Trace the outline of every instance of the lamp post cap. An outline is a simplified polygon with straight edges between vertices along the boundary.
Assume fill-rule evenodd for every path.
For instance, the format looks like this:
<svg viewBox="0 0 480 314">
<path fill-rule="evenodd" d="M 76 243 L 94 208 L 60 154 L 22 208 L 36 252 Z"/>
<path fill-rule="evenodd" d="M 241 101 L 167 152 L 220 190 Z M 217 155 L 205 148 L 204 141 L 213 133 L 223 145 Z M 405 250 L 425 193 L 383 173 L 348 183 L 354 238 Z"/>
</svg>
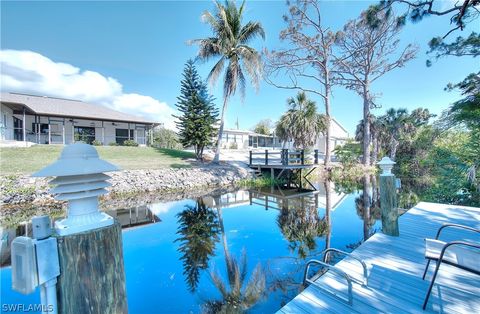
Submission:
<svg viewBox="0 0 480 314">
<path fill-rule="evenodd" d="M 37 172 L 31 176 L 36 177 L 63 176 L 83 175 L 115 171 L 119 171 L 118 167 L 104 160 L 100 159 L 97 151 L 93 146 L 82 143 L 75 143 L 66 146 L 62 151 L 61 155 L 56 161 Z"/>
<path fill-rule="evenodd" d="M 377 165 L 381 166 L 384 165 L 393 165 L 397 163 L 395 162 L 388 157 L 386 156 L 384 157 L 378 162 L 377 161 Z"/>
</svg>

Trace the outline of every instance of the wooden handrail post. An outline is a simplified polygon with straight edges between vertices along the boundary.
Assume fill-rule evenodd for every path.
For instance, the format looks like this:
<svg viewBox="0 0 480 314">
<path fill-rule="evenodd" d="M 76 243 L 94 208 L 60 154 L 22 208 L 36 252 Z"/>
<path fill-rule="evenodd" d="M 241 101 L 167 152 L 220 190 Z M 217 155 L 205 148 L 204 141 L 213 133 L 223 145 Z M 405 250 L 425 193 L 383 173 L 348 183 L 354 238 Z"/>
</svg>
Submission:
<svg viewBox="0 0 480 314">
<path fill-rule="evenodd" d="M 314 164 L 318 164 L 318 149 L 315 149 L 314 152 Z"/>
<path fill-rule="evenodd" d="M 288 165 L 289 163 L 289 151 L 287 148 L 285 154 L 286 155 L 285 160 L 285 165 Z"/>
<path fill-rule="evenodd" d="M 252 165 L 252 150 L 250 150 L 249 153 L 249 164 Z"/>
<path fill-rule="evenodd" d="M 266 149 L 265 152 L 265 165 L 268 165 L 268 149 Z"/>
<path fill-rule="evenodd" d="M 301 152 L 301 164 L 304 165 L 304 151 L 306 150 L 302 149 Z"/>
</svg>

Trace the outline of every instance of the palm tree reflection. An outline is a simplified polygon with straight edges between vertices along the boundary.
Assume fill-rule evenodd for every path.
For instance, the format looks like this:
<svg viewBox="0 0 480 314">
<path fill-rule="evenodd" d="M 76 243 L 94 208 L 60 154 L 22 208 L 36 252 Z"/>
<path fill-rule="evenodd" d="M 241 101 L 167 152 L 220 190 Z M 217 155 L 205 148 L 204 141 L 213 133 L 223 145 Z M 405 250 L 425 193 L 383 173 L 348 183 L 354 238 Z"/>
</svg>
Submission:
<svg viewBox="0 0 480 314">
<path fill-rule="evenodd" d="M 213 283 L 221 295 L 221 299 L 207 301 L 203 306 L 204 313 L 242 313 L 249 309 L 259 302 L 265 296 L 266 290 L 266 279 L 265 272 L 260 263 L 256 265 L 248 281 L 246 281 L 247 273 L 247 257 L 245 249 L 239 260 L 231 255 L 225 256 L 227 269 L 227 281 L 224 282 L 222 276 L 215 270 L 211 271 L 210 274 Z"/>
<path fill-rule="evenodd" d="M 309 252 L 315 250 L 316 246 L 316 238 L 321 237 L 327 233 L 328 229 L 328 223 L 325 217 L 321 219 L 319 216 L 317 207 L 311 202 L 311 198 L 301 197 L 293 199 L 279 199 L 278 205 L 281 210 L 276 222 L 280 228 L 283 235 L 289 242 L 289 247 L 291 251 L 298 251 L 299 257 L 303 259 L 306 258 Z"/>
<path fill-rule="evenodd" d="M 218 241 L 219 223 L 216 213 L 205 205 L 202 199 L 198 199 L 195 206 L 190 205 L 186 205 L 184 210 L 177 214 L 178 222 L 178 228 L 177 233 L 181 236 L 174 241 L 181 243 L 178 250 L 182 255 L 180 259 L 182 260 L 183 264 L 185 280 L 190 290 L 194 292 L 198 286 L 200 271 L 208 268 L 208 262 L 211 256 L 214 255 L 215 245 Z"/>
</svg>

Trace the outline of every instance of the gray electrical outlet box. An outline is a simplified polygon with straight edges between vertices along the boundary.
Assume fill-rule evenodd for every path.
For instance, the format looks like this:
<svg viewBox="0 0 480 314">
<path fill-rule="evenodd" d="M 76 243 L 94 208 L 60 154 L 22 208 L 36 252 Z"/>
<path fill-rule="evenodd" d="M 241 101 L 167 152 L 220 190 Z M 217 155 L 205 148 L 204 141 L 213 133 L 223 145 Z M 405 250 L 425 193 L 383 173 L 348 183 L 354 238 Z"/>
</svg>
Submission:
<svg viewBox="0 0 480 314">
<path fill-rule="evenodd" d="M 32 222 L 33 238 L 40 240 L 43 239 L 50 237 L 52 233 L 51 225 L 49 216 L 43 215 L 45 216 L 35 216 L 32 218 Z"/>
<path fill-rule="evenodd" d="M 29 294 L 33 292 L 38 285 L 38 279 L 35 249 L 34 240 L 28 237 L 17 237 L 12 241 L 11 248 L 12 279 L 12 289 L 23 294 Z"/>
<path fill-rule="evenodd" d="M 38 273 L 38 284 L 43 284 L 48 281 L 57 277 L 60 273 L 59 261 L 57 243 L 57 239 L 53 237 L 47 239 L 36 241 L 35 245 L 36 251 L 36 257 Z"/>
</svg>

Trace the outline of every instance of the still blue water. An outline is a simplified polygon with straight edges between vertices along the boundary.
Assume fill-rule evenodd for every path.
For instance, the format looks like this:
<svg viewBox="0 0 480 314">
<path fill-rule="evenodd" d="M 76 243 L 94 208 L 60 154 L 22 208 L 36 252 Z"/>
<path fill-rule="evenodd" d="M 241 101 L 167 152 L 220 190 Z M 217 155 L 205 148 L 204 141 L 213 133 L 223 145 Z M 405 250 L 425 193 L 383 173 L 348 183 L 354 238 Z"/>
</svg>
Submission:
<svg viewBox="0 0 480 314">
<path fill-rule="evenodd" d="M 129 313 L 185 313 L 214 312 L 218 307 L 206 306 L 214 304 L 218 306 L 225 305 L 212 277 L 216 275 L 229 288 L 225 254 L 240 262 L 243 253 L 247 257 L 246 277 L 243 284 L 243 293 L 258 264 L 261 270 L 259 278 L 265 278 L 265 285 L 260 284 L 259 299 L 253 304 L 245 305 L 249 313 L 273 313 L 298 293 L 306 260 L 319 257 L 329 236 L 331 247 L 350 251 L 362 240 L 381 228 L 374 214 L 364 224 L 360 193 L 346 195 L 333 192 L 329 195 L 331 204 L 330 212 L 330 228 L 321 228 L 326 224 L 325 191 L 315 195 L 300 196 L 275 194 L 271 196 L 267 188 L 267 194 L 245 191 L 239 191 L 219 196 L 151 204 L 142 207 L 127 210 L 127 221 L 122 222 L 126 227 L 123 231 L 123 245 Z M 201 238 L 208 243 L 213 243 L 212 254 L 204 253 L 202 263 L 191 265 L 192 259 L 182 260 L 184 253 L 178 249 L 186 241 L 177 240 L 181 237 L 179 215 L 202 203 L 216 222 L 223 221 L 223 233 L 220 227 L 215 229 L 211 237 Z M 1 271 L 1 306 L 8 304 L 40 304 L 38 289 L 34 294 L 25 296 L 11 290 L 11 267 L 3 267 Z M 117 217 L 121 222 L 126 216 L 125 211 Z M 188 269 L 193 279 L 186 281 Z M 304 239 L 313 236 L 311 243 Z M 292 235 L 289 231 L 299 232 Z"/>
</svg>

